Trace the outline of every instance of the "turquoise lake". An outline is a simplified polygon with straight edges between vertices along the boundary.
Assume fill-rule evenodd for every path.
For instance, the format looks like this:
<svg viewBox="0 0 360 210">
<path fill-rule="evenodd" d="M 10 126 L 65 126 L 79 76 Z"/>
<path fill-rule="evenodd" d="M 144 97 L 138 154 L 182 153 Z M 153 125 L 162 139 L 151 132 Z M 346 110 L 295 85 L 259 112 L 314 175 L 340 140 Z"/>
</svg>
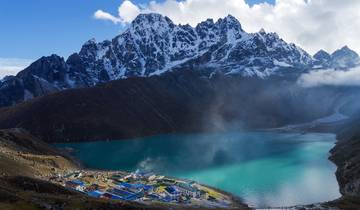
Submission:
<svg viewBox="0 0 360 210">
<path fill-rule="evenodd" d="M 338 185 L 335 176 L 336 167 L 328 160 L 329 150 L 333 147 L 336 140 L 334 134 L 313 134 L 262 132 L 226 132 L 228 133 L 204 134 L 188 134 L 164 135 L 128 140 L 79 143 L 57 144 L 58 147 L 68 147 L 74 149 L 74 155 L 88 167 L 96 169 L 123 170 L 134 171 L 138 169 L 149 171 L 164 175 L 194 180 L 232 193 L 242 198 L 251 206 L 262 207 L 271 207 L 290 206 L 300 204 L 308 204 L 332 200 L 340 197 Z"/>
</svg>

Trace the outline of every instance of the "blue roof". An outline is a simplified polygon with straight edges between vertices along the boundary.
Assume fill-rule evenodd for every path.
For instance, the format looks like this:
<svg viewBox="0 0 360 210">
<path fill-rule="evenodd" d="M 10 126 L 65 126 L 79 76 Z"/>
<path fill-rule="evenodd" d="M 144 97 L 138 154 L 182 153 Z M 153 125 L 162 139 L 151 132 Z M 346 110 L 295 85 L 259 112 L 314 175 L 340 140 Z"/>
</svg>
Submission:
<svg viewBox="0 0 360 210">
<path fill-rule="evenodd" d="M 78 180 L 72 180 L 74 181 L 69 181 L 71 182 L 78 185 L 83 186 L 84 186 L 84 183 L 82 181 Z"/>
<path fill-rule="evenodd" d="M 112 191 L 114 192 L 109 193 L 111 192 L 108 192 L 109 195 L 111 195 L 111 199 L 119 200 L 132 201 L 138 198 L 138 194 L 126 194 L 126 191 L 122 191 L 125 193 L 122 195 L 116 194 L 119 192 Z"/>
<path fill-rule="evenodd" d="M 153 186 L 149 185 L 144 185 L 143 189 L 145 190 L 149 190 L 153 188 Z"/>
<path fill-rule="evenodd" d="M 199 191 L 193 187 L 189 184 L 185 183 L 177 183 L 177 187 L 178 185 L 179 187 L 189 191 L 194 192 Z"/>
<path fill-rule="evenodd" d="M 118 185 L 128 188 L 134 188 L 138 189 L 141 188 L 147 190 L 151 189 L 152 187 L 151 185 L 139 184 L 133 184 L 129 183 L 123 182 Z"/>
<path fill-rule="evenodd" d="M 126 198 L 125 199 L 129 201 L 136 200 L 139 196 L 136 194 L 132 194 L 134 195 L 129 196 Z"/>
<path fill-rule="evenodd" d="M 164 198 L 161 200 L 164 202 L 171 202 L 172 201 L 171 197 L 168 196 Z"/>
<path fill-rule="evenodd" d="M 175 187 L 171 186 L 169 186 L 164 189 L 171 194 L 177 194 L 178 192 L 178 191 Z"/>
<path fill-rule="evenodd" d="M 160 199 L 160 196 L 155 194 L 150 194 L 146 196 L 153 199 Z"/>
<path fill-rule="evenodd" d="M 129 188 L 132 188 L 132 185 L 129 183 L 123 182 L 118 185 Z"/>
<path fill-rule="evenodd" d="M 113 199 L 117 200 L 122 199 L 122 197 L 115 195 L 111 193 L 108 193 L 111 195 L 111 199 Z"/>
<path fill-rule="evenodd" d="M 98 198 L 99 197 L 103 194 L 105 194 L 99 191 L 92 191 L 87 193 L 89 196 Z"/>
<path fill-rule="evenodd" d="M 115 193 L 123 197 L 126 197 L 131 195 L 134 194 L 129 192 L 116 188 L 115 187 L 112 191 L 114 192 L 112 193 Z"/>
</svg>

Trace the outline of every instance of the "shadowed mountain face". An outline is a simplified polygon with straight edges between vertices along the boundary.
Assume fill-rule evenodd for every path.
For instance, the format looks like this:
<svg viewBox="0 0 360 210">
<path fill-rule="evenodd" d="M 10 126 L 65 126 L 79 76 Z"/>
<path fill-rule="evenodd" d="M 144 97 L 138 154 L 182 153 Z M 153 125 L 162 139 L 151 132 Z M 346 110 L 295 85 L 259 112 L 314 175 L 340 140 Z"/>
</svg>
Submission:
<svg viewBox="0 0 360 210">
<path fill-rule="evenodd" d="M 336 103 L 341 100 L 340 89 L 322 88 L 304 89 L 296 86 L 292 80 L 285 80 L 281 77 L 272 77 L 266 80 L 255 78 L 246 78 L 239 76 L 228 76 L 221 74 L 214 75 L 210 79 L 202 77 L 201 72 L 184 69 L 149 78 L 139 77 L 115 81 L 96 87 L 69 90 L 34 99 L 30 101 L 0 110 L 0 128 L 20 127 L 25 128 L 49 142 L 79 141 L 117 139 L 175 132 L 214 131 L 230 129 L 255 128 L 270 128 L 292 123 L 308 122 L 317 118 L 331 114 Z"/>
<path fill-rule="evenodd" d="M 340 191 L 343 196 L 348 197 L 357 202 L 360 200 L 360 117 L 359 113 L 353 115 L 353 119 L 347 123 L 342 127 L 338 133 L 338 141 L 335 147 L 331 151 L 331 155 L 330 159 L 336 164 L 338 168 L 336 174 L 340 188 Z M 358 207 L 352 209 L 358 209 Z"/>
<path fill-rule="evenodd" d="M 17 75 L 4 78 L 0 83 L 0 106 L 8 106 L 40 96 L 67 89 L 87 87 L 105 83 L 109 81 L 134 77 L 145 77 L 162 74 L 180 68 L 192 69 L 196 71 L 202 70 L 200 76 L 208 76 L 215 72 L 219 71 L 225 74 L 246 77 L 256 77 L 266 79 L 272 76 L 290 77 L 298 75 L 315 67 L 320 68 L 338 67 L 345 68 L 352 67 L 358 64 L 359 56 L 347 47 L 337 51 L 330 56 L 325 52 L 317 54 L 314 58 L 296 45 L 287 43 L 275 33 L 267 33 L 263 30 L 257 33 L 248 33 L 243 30 L 240 23 L 233 16 L 228 16 L 215 22 L 210 19 L 200 23 L 195 28 L 188 25 L 175 25 L 169 18 L 156 14 L 140 14 L 123 33 L 113 39 L 98 43 L 94 40 L 90 40 L 83 45 L 79 53 L 75 53 L 66 60 L 56 55 L 41 58 Z"/>
</svg>

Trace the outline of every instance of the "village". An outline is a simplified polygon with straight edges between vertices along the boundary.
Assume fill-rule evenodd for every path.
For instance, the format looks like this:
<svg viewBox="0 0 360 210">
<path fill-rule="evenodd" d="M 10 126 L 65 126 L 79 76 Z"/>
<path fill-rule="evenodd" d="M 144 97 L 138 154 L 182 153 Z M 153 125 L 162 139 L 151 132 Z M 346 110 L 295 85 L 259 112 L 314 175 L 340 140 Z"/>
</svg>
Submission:
<svg viewBox="0 0 360 210">
<path fill-rule="evenodd" d="M 76 171 L 68 174 L 60 175 L 56 177 L 51 177 L 50 181 L 61 185 L 69 189 L 78 191 L 92 197 L 99 198 L 117 200 L 138 202 L 147 204 L 157 202 L 172 204 L 191 205 L 197 206 L 216 207 L 226 208 L 232 206 L 232 198 L 211 188 L 201 185 L 193 181 L 181 180 L 160 176 L 150 173 L 143 173 L 138 171 L 133 173 L 121 172 L 86 171 L 85 171 Z"/>
</svg>

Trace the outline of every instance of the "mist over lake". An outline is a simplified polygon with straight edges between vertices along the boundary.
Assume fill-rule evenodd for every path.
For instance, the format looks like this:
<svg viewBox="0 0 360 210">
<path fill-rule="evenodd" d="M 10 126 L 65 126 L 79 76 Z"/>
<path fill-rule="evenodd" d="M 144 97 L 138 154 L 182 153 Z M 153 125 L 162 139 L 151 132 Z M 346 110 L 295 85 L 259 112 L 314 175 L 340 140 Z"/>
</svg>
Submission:
<svg viewBox="0 0 360 210">
<path fill-rule="evenodd" d="M 244 199 L 252 205 L 257 207 L 278 206 L 288 206 L 300 204 L 307 204 L 331 200 L 340 196 L 335 176 L 336 167 L 328 160 L 329 150 L 333 147 L 335 140 L 335 134 L 310 134 L 263 132 L 251 132 L 247 133 L 227 132 L 228 133 L 202 134 L 164 135 L 128 140 L 116 141 L 58 144 L 59 147 L 70 147 L 74 149 L 74 154 L 88 167 L 97 169 L 120 170 L 126 170 L 133 171 L 139 169 L 176 177 L 190 179 L 228 191 Z"/>
</svg>

